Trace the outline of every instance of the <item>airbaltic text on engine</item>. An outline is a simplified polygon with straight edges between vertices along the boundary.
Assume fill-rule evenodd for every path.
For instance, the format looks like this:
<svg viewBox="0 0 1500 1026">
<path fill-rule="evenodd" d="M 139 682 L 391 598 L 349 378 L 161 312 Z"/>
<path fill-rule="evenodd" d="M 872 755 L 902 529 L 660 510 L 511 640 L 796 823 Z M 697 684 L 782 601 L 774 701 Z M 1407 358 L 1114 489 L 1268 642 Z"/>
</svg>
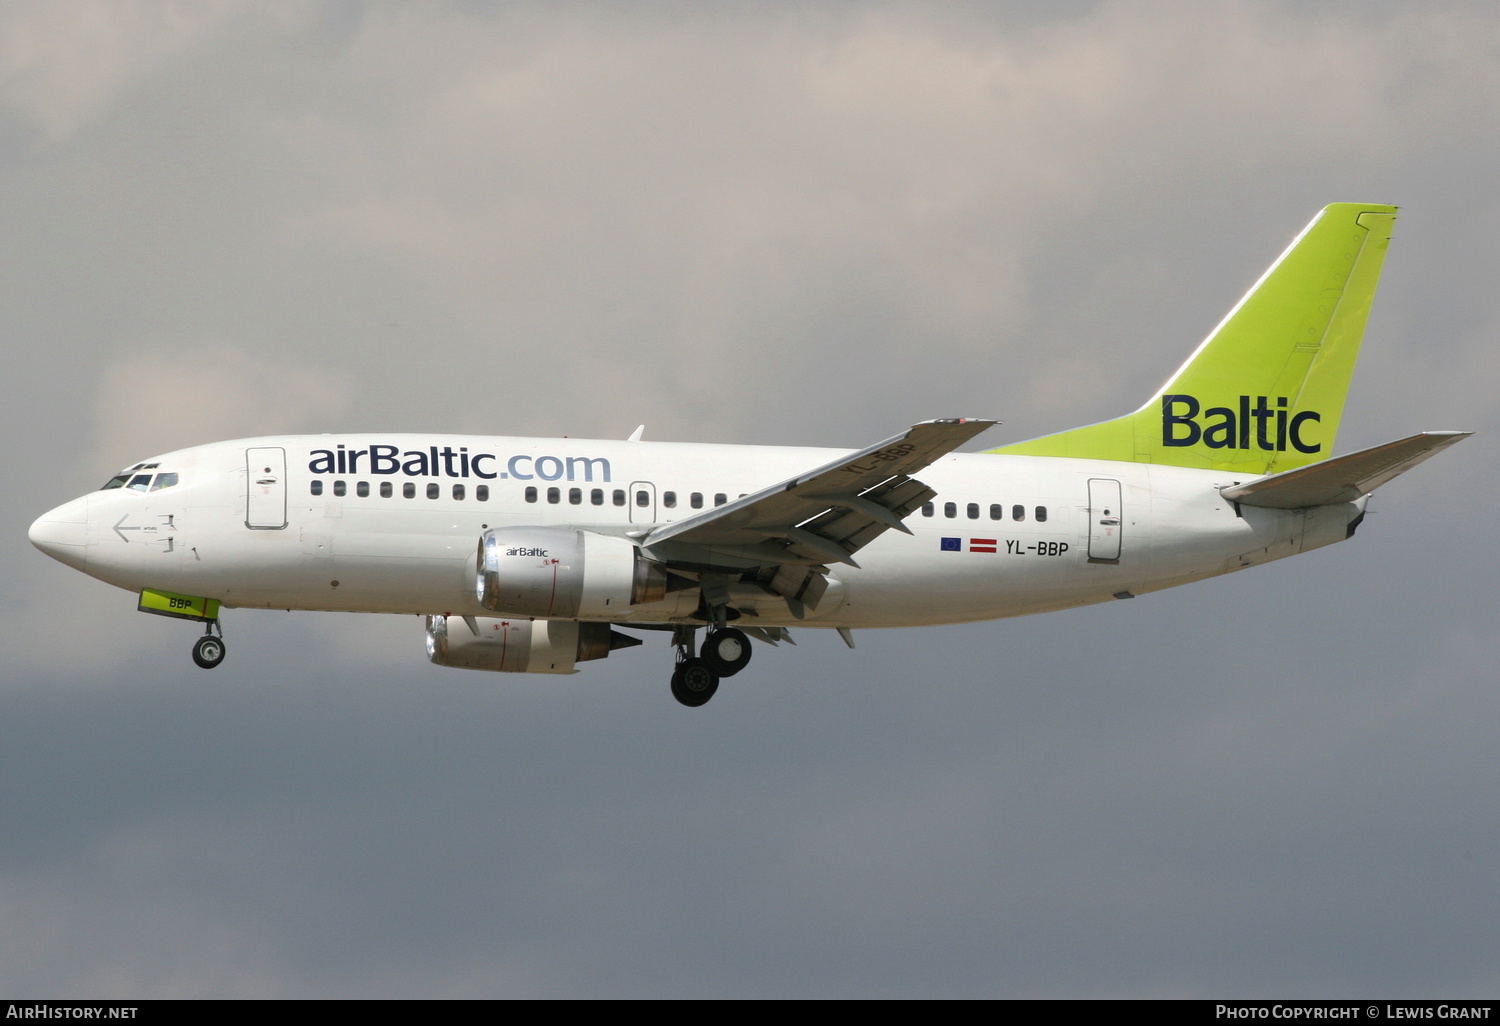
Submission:
<svg viewBox="0 0 1500 1026">
<path fill-rule="evenodd" d="M 367 449 L 349 448 L 341 444 L 335 449 L 311 449 L 308 469 L 313 475 L 338 474 L 403 475 L 411 477 L 437 477 L 558 481 L 556 480 L 595 482 L 611 482 L 611 469 L 608 458 L 598 457 L 512 455 L 504 462 L 505 470 L 494 471 L 490 466 L 500 461 L 494 453 L 469 453 L 466 446 L 456 451 L 450 446 L 401 451 L 397 445 L 373 444 Z"/>
</svg>

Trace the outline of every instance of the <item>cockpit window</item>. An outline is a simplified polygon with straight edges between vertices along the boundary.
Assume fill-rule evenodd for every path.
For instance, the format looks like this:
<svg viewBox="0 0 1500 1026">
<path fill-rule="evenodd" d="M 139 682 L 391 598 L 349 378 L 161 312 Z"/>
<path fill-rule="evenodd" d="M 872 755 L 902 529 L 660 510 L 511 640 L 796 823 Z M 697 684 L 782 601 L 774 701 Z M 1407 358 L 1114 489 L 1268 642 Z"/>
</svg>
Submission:
<svg viewBox="0 0 1500 1026">
<path fill-rule="evenodd" d="M 100 490 L 108 490 L 123 487 L 129 482 L 129 486 L 134 489 L 143 491 L 147 490 L 147 486 L 141 481 L 149 482 L 151 478 L 150 474 L 135 476 L 138 471 L 156 469 L 159 463 L 138 463 L 122 471 L 102 486 Z M 161 484 L 156 487 L 169 487 L 169 484 Z M 176 484 L 175 475 L 171 475 L 174 480 L 170 483 Z"/>
<path fill-rule="evenodd" d="M 147 491 L 152 477 L 150 474 L 136 474 L 130 481 L 127 487 L 132 490 L 143 491 Z"/>
<path fill-rule="evenodd" d="M 154 492 L 175 486 L 178 482 L 178 474 L 174 473 L 161 473 L 156 476 L 150 490 Z"/>
</svg>

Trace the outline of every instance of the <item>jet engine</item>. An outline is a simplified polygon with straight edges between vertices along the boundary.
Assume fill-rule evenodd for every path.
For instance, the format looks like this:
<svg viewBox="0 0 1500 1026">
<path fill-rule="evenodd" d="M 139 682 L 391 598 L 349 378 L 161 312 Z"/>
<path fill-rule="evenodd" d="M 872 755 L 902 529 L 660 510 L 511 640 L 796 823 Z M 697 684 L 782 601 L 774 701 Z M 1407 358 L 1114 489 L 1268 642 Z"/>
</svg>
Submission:
<svg viewBox="0 0 1500 1026">
<path fill-rule="evenodd" d="M 613 650 L 640 645 L 642 640 L 611 629 L 610 624 L 538 619 L 472 618 L 477 635 L 464 618 L 430 614 L 426 619 L 427 633 L 426 642 L 429 660 L 441 666 L 496 671 L 568 674 L 576 672 L 574 663 L 607 657 Z"/>
<path fill-rule="evenodd" d="M 661 602 L 669 589 L 669 575 L 664 567 L 643 557 L 638 547 L 627 539 L 564 527 L 516 527 L 487 530 L 480 538 L 477 556 L 476 597 L 484 608 L 508 614 L 540 618 L 605 618 L 622 614 L 628 606 Z M 673 584 L 691 584 L 674 578 Z"/>
</svg>

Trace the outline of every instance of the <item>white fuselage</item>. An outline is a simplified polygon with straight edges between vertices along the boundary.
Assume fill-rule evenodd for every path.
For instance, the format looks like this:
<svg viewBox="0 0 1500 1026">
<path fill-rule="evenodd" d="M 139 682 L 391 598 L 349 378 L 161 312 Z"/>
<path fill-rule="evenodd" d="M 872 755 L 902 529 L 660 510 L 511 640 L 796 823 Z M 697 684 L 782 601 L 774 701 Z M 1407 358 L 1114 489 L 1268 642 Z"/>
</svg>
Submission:
<svg viewBox="0 0 1500 1026">
<path fill-rule="evenodd" d="M 476 596 L 476 542 L 487 528 L 559 524 L 605 534 L 639 537 L 652 525 L 673 522 L 720 502 L 750 493 L 842 456 L 842 450 L 572 439 L 370 434 L 267 437 L 218 443 L 161 455 L 153 472 L 175 472 L 178 483 L 153 492 L 121 487 L 91 493 L 46 515 L 52 554 L 104 581 L 134 591 L 146 588 L 217 599 L 230 607 L 486 616 Z M 952 453 L 919 473 L 938 498 L 905 521 L 912 534 L 888 531 L 858 553 L 859 567 L 834 565 L 827 597 L 800 620 L 775 596 L 740 595 L 737 606 L 764 626 L 897 627 L 984 620 L 1052 610 L 1138 594 L 1216 575 L 1342 540 L 1364 502 L 1293 511 L 1236 507 L 1218 494 L 1232 474 L 1114 461 Z M 613 610 L 607 619 L 620 624 L 690 622 L 697 602 L 667 601 Z"/>
</svg>

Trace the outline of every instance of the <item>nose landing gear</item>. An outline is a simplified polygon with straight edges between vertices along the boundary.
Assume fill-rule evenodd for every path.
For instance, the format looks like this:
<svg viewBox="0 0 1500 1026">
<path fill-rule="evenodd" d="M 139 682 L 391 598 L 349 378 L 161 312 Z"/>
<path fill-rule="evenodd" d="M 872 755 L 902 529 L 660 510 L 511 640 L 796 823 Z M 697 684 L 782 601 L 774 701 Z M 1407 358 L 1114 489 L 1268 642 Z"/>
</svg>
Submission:
<svg viewBox="0 0 1500 1026">
<path fill-rule="evenodd" d="M 226 652 L 221 629 L 216 619 L 206 622 L 205 633 L 193 644 L 192 657 L 196 665 L 204 669 L 211 669 L 218 666 L 225 658 Z M 218 628 L 218 636 L 212 632 Z"/>
</svg>

